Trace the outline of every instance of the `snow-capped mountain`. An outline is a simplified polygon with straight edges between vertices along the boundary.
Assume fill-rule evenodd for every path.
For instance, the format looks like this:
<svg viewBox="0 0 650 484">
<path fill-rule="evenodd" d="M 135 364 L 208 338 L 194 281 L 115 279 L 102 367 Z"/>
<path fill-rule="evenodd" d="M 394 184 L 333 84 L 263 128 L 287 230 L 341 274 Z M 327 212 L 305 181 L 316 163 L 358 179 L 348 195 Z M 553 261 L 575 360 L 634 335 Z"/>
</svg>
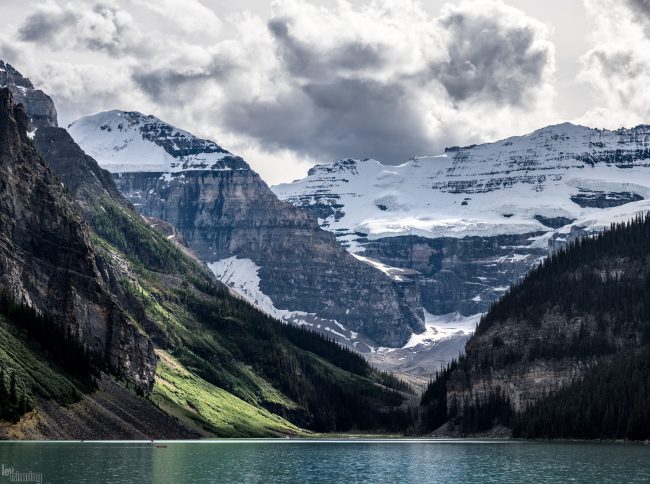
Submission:
<svg viewBox="0 0 650 484">
<path fill-rule="evenodd" d="M 398 166 L 388 166 L 374 160 L 343 160 L 330 165 L 320 165 L 313 168 L 305 179 L 272 188 L 280 198 L 310 209 L 319 216 L 322 225 L 350 244 L 352 251 L 363 251 L 356 243 L 360 232 L 370 239 L 403 235 L 416 235 L 429 238 L 528 234 L 547 231 L 580 219 L 598 216 L 603 209 L 643 200 L 650 192 L 650 126 L 639 126 L 633 129 L 614 131 L 591 129 L 566 123 L 542 129 L 526 136 L 509 138 L 500 142 L 462 148 L 448 148 L 445 153 L 437 156 L 416 158 Z"/>
<path fill-rule="evenodd" d="M 359 259 L 396 278 L 417 280 L 420 288 L 420 303 L 431 315 L 452 315 L 457 312 L 470 318 L 483 311 L 534 264 L 555 248 L 586 231 L 597 230 L 650 208 L 650 125 L 612 131 L 593 129 L 566 123 L 541 129 L 530 134 L 481 145 L 448 148 L 440 155 L 415 158 L 399 166 L 384 165 L 375 160 L 344 160 L 314 167 L 305 179 L 272 187 L 278 197 L 310 211 L 318 218 L 321 227 L 334 233 L 342 244 Z"/>
<path fill-rule="evenodd" d="M 212 141 L 200 139 L 185 131 L 174 127 L 151 115 L 144 116 L 140 113 L 112 110 L 91 115 L 74 122 L 68 127 L 68 131 L 81 146 L 85 146 L 88 154 L 100 163 L 103 168 L 113 172 L 159 172 L 174 173 L 186 170 L 216 170 L 249 169 L 248 165 L 240 158 L 233 155 Z"/>
<path fill-rule="evenodd" d="M 323 230 L 309 213 L 279 200 L 243 159 L 230 153 L 213 142 L 198 138 L 155 117 L 134 112 L 108 111 L 83 118 L 70 125 L 69 132 L 76 142 L 104 168 L 112 172 L 118 188 L 143 215 L 171 223 L 197 256 L 209 266 L 217 277 L 246 299 L 271 315 L 299 325 L 307 325 L 364 351 L 378 345 L 400 346 L 408 342 L 412 333 L 424 331 L 423 314 L 418 301 L 419 292 L 414 281 L 394 279 L 356 259 L 340 246 L 332 234 Z"/>
</svg>

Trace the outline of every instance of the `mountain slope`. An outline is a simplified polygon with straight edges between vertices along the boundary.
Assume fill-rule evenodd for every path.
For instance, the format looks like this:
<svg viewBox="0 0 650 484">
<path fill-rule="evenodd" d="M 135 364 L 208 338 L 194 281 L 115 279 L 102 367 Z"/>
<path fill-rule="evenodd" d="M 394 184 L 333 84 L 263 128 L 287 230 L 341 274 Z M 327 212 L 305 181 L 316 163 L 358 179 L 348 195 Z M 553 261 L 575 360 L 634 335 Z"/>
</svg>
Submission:
<svg viewBox="0 0 650 484">
<path fill-rule="evenodd" d="M 0 386 L 0 439 L 85 439 L 89 438 L 108 439 L 198 438 L 199 434 L 179 425 L 177 421 L 152 406 L 150 402 L 115 380 L 105 375 L 93 387 L 81 382 L 62 367 L 58 360 L 52 359 L 52 346 L 39 344 L 21 329 L 19 324 L 12 317 L 0 317 L 0 372 L 3 382 Z M 17 381 L 16 400 L 13 404 L 10 389 L 13 378 Z"/>
<path fill-rule="evenodd" d="M 0 242 L 0 404 L 2 410 L 0 436 L 12 438 L 82 438 L 92 436 L 107 438 L 150 436 L 190 437 L 198 435 L 180 426 L 136 394 L 145 394 L 153 387 L 156 361 L 152 343 L 139 326 L 121 307 L 103 279 L 91 241 L 91 234 L 48 165 L 41 159 L 27 135 L 28 119 L 22 107 L 13 103 L 11 93 L 6 89 L 0 89 L 0 223 L 2 236 Z M 114 395 L 122 395 L 122 409 L 139 409 L 140 418 L 132 419 L 128 429 L 123 426 L 126 416 L 113 402 Z"/>
<path fill-rule="evenodd" d="M 41 159 L 26 134 L 28 120 L 21 106 L 14 106 L 8 89 L 0 89 L 0 194 L 0 224 L 2 236 L 0 240 L 0 284 L 15 300 L 51 317 L 61 332 L 104 362 L 111 371 L 128 379 L 145 391 L 152 387 L 155 356 L 150 341 L 119 307 L 107 288 L 97 267 L 88 229 L 82 222 L 51 170 Z"/>
<path fill-rule="evenodd" d="M 423 328 L 415 283 L 393 278 L 355 259 L 342 249 L 331 234 L 320 229 L 316 221 L 305 212 L 279 200 L 241 158 L 231 154 L 212 142 L 199 139 L 154 117 L 132 112 L 110 111 L 79 119 L 69 127 L 70 134 L 101 166 L 114 172 L 117 187 L 143 215 L 163 220 L 173 225 L 195 253 L 214 270 L 218 278 L 228 280 L 234 290 L 273 316 L 323 332 L 342 341 L 366 350 L 374 344 L 401 345 L 408 340 L 413 331 L 420 332 Z"/>
<path fill-rule="evenodd" d="M 355 428 L 403 430 L 408 423 L 403 415 L 401 424 L 396 423 L 403 397 L 390 387 L 396 385 L 391 379 L 371 369 L 362 358 L 318 336 L 278 322 L 261 313 L 216 282 L 209 270 L 150 226 L 158 224 L 140 216 L 117 191 L 108 172 L 100 168 L 95 160 L 85 154 L 63 128 L 39 128 L 33 141 L 77 203 L 94 233 L 93 241 L 100 266 L 113 292 L 127 312 L 137 319 L 156 345 L 158 362 L 151 402 L 198 434 L 228 436 L 272 436 L 303 433 L 299 427 L 323 431 Z"/>
<path fill-rule="evenodd" d="M 475 334 L 466 345 L 465 355 L 431 384 L 422 401 L 429 413 L 430 430 L 448 419 L 463 432 L 486 430 L 496 422 L 512 425 L 512 412 L 518 435 L 533 437 L 646 438 L 650 435 L 650 422 L 648 418 L 647 357 L 650 339 L 650 216 L 646 215 L 628 223 L 616 225 L 603 234 L 582 240 L 549 258 L 495 304 L 481 321 Z"/>
</svg>

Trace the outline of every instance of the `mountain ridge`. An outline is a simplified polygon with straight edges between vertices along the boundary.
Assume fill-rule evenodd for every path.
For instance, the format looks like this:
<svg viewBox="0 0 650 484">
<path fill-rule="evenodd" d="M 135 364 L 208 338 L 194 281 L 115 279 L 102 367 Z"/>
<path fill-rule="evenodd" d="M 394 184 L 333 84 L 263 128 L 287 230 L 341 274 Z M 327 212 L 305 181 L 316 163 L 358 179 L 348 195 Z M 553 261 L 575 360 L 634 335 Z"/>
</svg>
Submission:
<svg viewBox="0 0 650 484">
<path fill-rule="evenodd" d="M 215 280 L 212 273 L 176 243 L 177 236 L 166 223 L 143 217 L 119 192 L 111 176 L 86 154 L 64 128 L 42 127 L 28 134 L 29 120 L 23 107 L 12 104 L 9 90 L 3 88 L 0 153 L 0 222 L 3 226 L 2 251 L 3 278 L 0 282 L 0 377 L 6 385 L 0 385 L 0 436 L 21 439 L 70 439 L 177 438 L 305 435 L 309 430 L 392 429 L 403 432 L 409 419 L 400 406 L 411 389 L 396 379 L 373 369 L 359 356 L 325 338 L 267 317 Z M 130 350 L 144 341 L 148 357 L 147 380 L 138 379 L 139 357 Z M 114 333 L 106 345 L 107 355 L 101 353 L 104 323 L 102 308 L 109 316 Z M 138 333 L 122 331 L 124 324 Z"/>
<path fill-rule="evenodd" d="M 650 431 L 646 410 L 650 404 L 647 384 L 650 325 L 647 314 L 649 280 L 648 251 L 650 236 L 650 215 L 646 214 L 627 222 L 613 225 L 605 232 L 573 242 L 567 249 L 555 253 L 494 304 L 478 325 L 476 333 L 467 343 L 465 354 L 438 374 L 438 378 L 430 384 L 422 399 L 428 429 L 463 434 L 485 431 L 496 425 L 508 425 L 518 437 L 647 439 Z"/>
<path fill-rule="evenodd" d="M 4 261 L 2 283 L 18 301 L 54 318 L 66 331 L 70 331 L 78 341 L 105 360 L 111 370 L 124 376 L 145 391 L 153 385 L 153 348 L 150 342 L 120 309 L 107 289 L 96 264 L 88 230 L 47 164 L 43 162 L 27 136 L 28 119 L 21 105 L 15 107 L 9 90 L 0 88 L 0 127 L 3 141 L 0 151 L 3 182 L 2 224 Z"/>
<path fill-rule="evenodd" d="M 183 431 L 202 436 L 272 436 L 305 434 L 304 428 L 321 431 L 348 429 L 352 426 L 403 428 L 404 414 L 398 407 L 404 398 L 393 389 L 396 383 L 369 367 L 362 358 L 319 336 L 273 320 L 230 293 L 226 287 L 218 283 L 208 269 L 172 243 L 173 239 L 156 231 L 152 226 L 160 226 L 159 222 L 143 218 L 117 190 L 111 177 L 73 141 L 72 137 L 62 128 L 40 128 L 34 137 L 35 144 L 51 164 L 93 230 L 98 263 L 106 275 L 111 289 L 122 305 L 141 325 L 154 342 L 157 359 L 154 386 L 148 397 L 149 405 L 177 421 Z M 354 389 L 361 389 L 365 396 L 353 395 Z M 364 409 L 363 415 L 356 409 L 360 404 Z"/>
<path fill-rule="evenodd" d="M 41 90 L 37 90 L 29 79 L 25 77 L 12 66 L 0 59 L 0 88 L 5 87 L 11 91 L 16 104 L 23 104 L 29 117 L 28 131 L 32 131 L 40 127 L 58 126 L 57 113 L 54 103 L 50 97 Z"/>
</svg>

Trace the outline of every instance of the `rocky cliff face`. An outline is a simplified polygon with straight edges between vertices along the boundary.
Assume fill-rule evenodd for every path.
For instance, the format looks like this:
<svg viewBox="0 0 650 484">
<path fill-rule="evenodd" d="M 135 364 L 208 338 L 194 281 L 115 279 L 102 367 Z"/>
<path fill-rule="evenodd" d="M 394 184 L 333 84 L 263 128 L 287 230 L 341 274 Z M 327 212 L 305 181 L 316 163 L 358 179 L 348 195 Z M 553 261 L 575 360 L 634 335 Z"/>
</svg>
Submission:
<svg viewBox="0 0 650 484">
<path fill-rule="evenodd" d="M 260 178 L 243 160 L 209 141 L 196 138 L 151 116 L 112 111 L 84 118 L 72 124 L 68 130 L 78 143 L 105 168 L 115 172 L 114 179 L 120 192 L 145 216 L 160 219 L 173 224 L 193 251 L 210 266 L 219 278 L 252 302 L 274 316 L 322 331 L 362 349 L 360 333 L 368 344 L 403 345 L 413 332 L 423 330 L 417 282 L 388 276 L 380 270 L 360 262 L 340 247 L 333 235 L 320 229 L 316 220 L 308 213 L 278 199 Z"/>
<path fill-rule="evenodd" d="M 209 269 L 188 256 L 187 251 L 171 243 L 178 233 L 169 224 L 140 216 L 116 188 L 110 175 L 80 149 L 65 130 L 58 128 L 39 128 L 33 142 L 81 209 L 81 213 L 92 230 L 97 263 L 110 288 L 133 319 L 137 320 L 154 342 L 159 359 L 154 387 L 147 405 L 111 388 L 105 393 L 101 387 L 72 411 L 62 411 L 53 403 L 39 401 L 39 413 L 45 418 L 44 433 L 51 435 L 59 424 L 76 426 L 72 435 L 110 435 L 119 431 L 122 438 L 156 430 L 155 435 L 188 436 L 183 424 L 195 429 L 200 421 L 201 434 L 225 436 L 262 436 L 296 434 L 301 431 L 285 418 L 299 425 L 324 430 L 338 424 L 337 413 L 349 412 L 348 402 L 355 408 L 363 408 L 362 420 L 385 411 L 384 393 L 394 403 L 395 396 L 384 391 L 381 386 L 366 379 L 374 374 L 360 357 L 324 340 L 319 336 L 273 320 L 231 294 L 228 289 L 217 283 Z M 98 426 L 86 417 L 102 410 L 105 401 L 116 419 L 104 417 Z M 175 428 L 149 404 L 154 401 L 160 409 L 183 422 Z M 324 420 L 310 411 L 316 407 L 320 415 L 328 408 Z M 145 420 L 132 425 L 133 418 Z M 332 374 L 332 365 L 341 368 Z"/>
<path fill-rule="evenodd" d="M 535 232 L 530 234 L 499 235 L 491 237 L 472 236 L 461 238 L 448 237 L 430 238 L 418 236 L 401 236 L 370 239 L 363 243 L 363 256 L 378 260 L 389 266 L 411 270 L 409 277 L 417 280 L 420 290 L 420 303 L 429 313 L 441 315 L 457 312 L 467 316 L 486 311 L 491 303 L 502 295 L 510 286 L 524 275 L 532 265 L 547 255 L 547 248 L 531 246 L 530 239 L 543 234 Z"/>
<path fill-rule="evenodd" d="M 84 153 L 65 129 L 56 127 L 42 127 L 34 134 L 33 141 L 39 153 L 49 163 L 53 170 L 61 180 L 66 188 L 82 206 L 93 198 L 109 197 L 120 203 L 127 203 L 116 188 L 110 173 L 100 168 L 96 161 Z"/>
<path fill-rule="evenodd" d="M 570 356 L 555 358 L 535 357 L 530 349 L 546 342 L 551 347 L 554 339 L 569 339 L 579 331 L 580 321 L 549 315 L 538 328 L 522 320 L 512 320 L 503 325 L 471 338 L 467 343 L 466 352 L 470 357 L 498 353 L 497 362 L 486 365 L 477 364 L 468 369 L 458 369 L 451 375 L 447 385 L 447 400 L 449 408 L 455 403 L 460 404 L 466 399 L 473 402 L 478 398 L 483 403 L 488 400 L 490 392 L 498 388 L 507 396 L 515 412 L 520 412 L 544 396 L 582 378 L 588 368 L 595 363 L 596 357 L 581 358 Z M 507 359 L 514 350 L 527 352 L 527 357 L 511 361 Z"/>
<path fill-rule="evenodd" d="M 5 87 L 11 91 L 15 104 L 22 104 L 29 119 L 28 131 L 32 131 L 37 128 L 57 126 L 57 113 L 52 99 L 41 90 L 35 89 L 32 83 L 29 79 L 24 77 L 13 67 L 0 60 L 0 88 Z"/>
<path fill-rule="evenodd" d="M 156 361 L 151 341 L 130 321 L 108 291 L 97 267 L 87 228 L 66 196 L 60 182 L 41 158 L 26 134 L 29 122 L 23 108 L 14 104 L 9 89 L 0 89 L 0 234 L 0 285 L 10 291 L 19 300 L 52 317 L 86 347 L 104 360 L 111 371 L 128 379 L 146 391 L 152 387 Z"/>
</svg>

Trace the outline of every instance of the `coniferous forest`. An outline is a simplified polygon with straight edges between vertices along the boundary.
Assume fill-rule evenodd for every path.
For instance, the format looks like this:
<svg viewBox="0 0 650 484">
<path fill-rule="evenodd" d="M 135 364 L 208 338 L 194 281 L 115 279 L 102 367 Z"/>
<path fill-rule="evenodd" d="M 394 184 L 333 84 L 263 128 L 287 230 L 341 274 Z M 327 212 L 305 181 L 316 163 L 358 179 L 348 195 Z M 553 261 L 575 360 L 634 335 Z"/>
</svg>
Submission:
<svg viewBox="0 0 650 484">
<path fill-rule="evenodd" d="M 650 348 L 646 346 L 640 350 L 625 354 L 603 361 L 590 371 L 583 380 L 560 390 L 548 396 L 526 410 L 514 420 L 513 436 L 524 438 L 561 438 L 646 440 L 650 435 Z"/>
</svg>

